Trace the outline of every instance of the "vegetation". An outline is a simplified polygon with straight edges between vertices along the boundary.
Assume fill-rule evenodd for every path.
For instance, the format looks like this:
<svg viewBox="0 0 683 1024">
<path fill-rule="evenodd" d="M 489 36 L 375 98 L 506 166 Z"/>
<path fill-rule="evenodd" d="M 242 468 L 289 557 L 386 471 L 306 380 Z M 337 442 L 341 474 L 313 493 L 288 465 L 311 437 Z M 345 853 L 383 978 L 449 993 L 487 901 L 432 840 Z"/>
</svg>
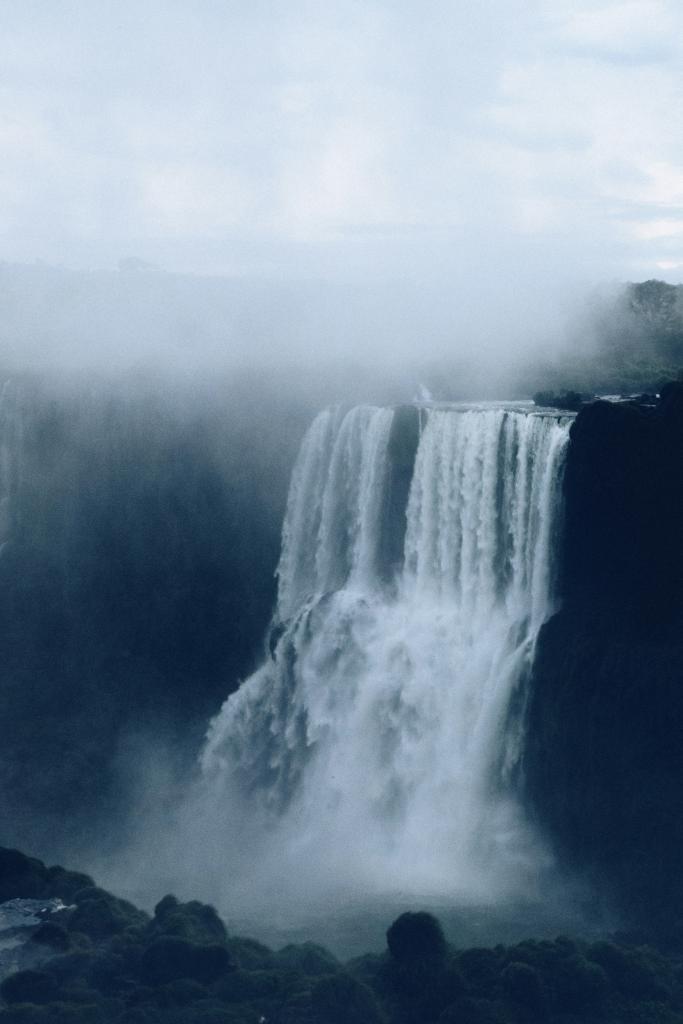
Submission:
<svg viewBox="0 0 683 1024">
<path fill-rule="evenodd" d="M 536 392 L 533 396 L 533 402 L 538 406 L 578 412 L 583 404 L 587 399 L 581 393 L 573 391 L 560 392 L 558 393 L 550 391 Z"/>
<path fill-rule="evenodd" d="M 683 1020 L 683 960 L 679 955 L 621 941 L 529 940 L 513 946 L 460 950 L 448 946 L 438 921 L 426 912 L 404 913 L 388 928 L 386 952 L 362 956 L 343 965 L 328 951 L 309 943 L 273 951 L 254 941 L 229 935 L 214 909 L 195 901 L 182 903 L 170 895 L 161 900 L 151 916 L 95 886 L 87 876 L 49 867 L 16 851 L 0 850 L 0 882 L 3 898 L 63 896 L 70 906 L 35 928 L 24 948 L 27 967 L 6 977 L 0 986 L 0 1024 L 283 1024 L 626 1024 L 681 1024 Z"/>
<path fill-rule="evenodd" d="M 589 398 L 597 394 L 641 395 L 659 392 L 662 382 L 680 379 L 683 374 L 683 285 L 675 286 L 657 280 L 633 283 L 620 290 L 612 301 L 602 304 L 586 331 L 593 339 L 574 354 L 562 352 L 558 361 L 529 370 L 528 377 L 533 389 L 565 396 L 572 392 Z"/>
</svg>

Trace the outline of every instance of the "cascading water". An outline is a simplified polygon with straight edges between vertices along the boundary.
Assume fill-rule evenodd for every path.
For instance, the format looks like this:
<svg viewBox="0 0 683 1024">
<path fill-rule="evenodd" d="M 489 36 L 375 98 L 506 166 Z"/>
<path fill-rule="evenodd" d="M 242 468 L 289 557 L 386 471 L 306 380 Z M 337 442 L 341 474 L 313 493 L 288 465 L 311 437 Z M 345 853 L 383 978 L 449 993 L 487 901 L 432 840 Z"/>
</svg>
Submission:
<svg viewBox="0 0 683 1024">
<path fill-rule="evenodd" d="M 348 884 L 357 891 L 451 893 L 478 899 L 514 888 L 537 854 L 514 794 L 514 773 L 519 761 L 525 682 L 539 628 L 552 610 L 554 537 L 558 524 L 561 473 L 570 420 L 501 408 L 414 410 L 413 446 L 402 508 L 396 485 L 397 433 L 401 411 L 359 406 L 344 415 L 337 409 L 320 413 L 306 435 L 293 473 L 283 533 L 278 602 L 266 663 L 231 696 L 211 726 L 203 756 L 205 783 L 215 794 L 229 792 L 252 868 L 267 843 L 285 878 L 288 869 L 324 875 L 328 886 Z M 404 554 L 396 563 L 387 554 L 395 547 Z"/>
<path fill-rule="evenodd" d="M 13 381 L 9 380 L 0 385 L 0 557 L 12 533 L 13 521 L 16 516 L 15 499 L 21 473 L 21 454 L 23 442 L 23 426 L 21 410 L 21 391 Z"/>
</svg>

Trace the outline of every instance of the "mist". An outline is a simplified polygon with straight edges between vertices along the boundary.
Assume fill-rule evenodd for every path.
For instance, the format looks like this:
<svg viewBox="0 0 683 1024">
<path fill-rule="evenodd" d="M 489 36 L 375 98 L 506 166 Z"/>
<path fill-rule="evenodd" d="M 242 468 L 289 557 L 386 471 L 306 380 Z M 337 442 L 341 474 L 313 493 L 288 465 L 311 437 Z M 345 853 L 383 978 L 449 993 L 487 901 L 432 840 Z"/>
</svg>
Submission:
<svg viewBox="0 0 683 1024">
<path fill-rule="evenodd" d="M 312 413 L 334 402 L 408 402 L 426 392 L 439 399 L 526 398 L 571 364 L 589 360 L 604 347 L 607 322 L 616 315 L 623 288 L 616 284 L 601 289 L 549 279 L 528 267 L 522 276 L 472 278 L 462 273 L 450 288 L 440 278 L 353 282 L 188 275 L 128 266 L 112 271 L 81 271 L 57 266 L 0 264 L 0 369 L 5 376 L 49 381 L 52 388 L 97 387 L 167 393 L 171 404 L 200 407 L 207 392 L 218 403 L 221 386 L 227 402 L 235 389 L 250 389 L 255 406 L 268 403 L 274 393 Z"/>
<path fill-rule="evenodd" d="M 546 903 L 552 916 L 571 919 L 586 890 L 562 874 L 543 835 L 486 786 L 500 764 L 482 754 L 476 786 L 491 830 L 510 854 L 483 867 L 467 848 L 455 865 L 449 854 L 458 837 L 433 834 L 443 804 L 425 781 L 434 767 L 427 757 L 411 783 L 383 793 L 389 837 L 372 832 L 369 807 L 353 802 L 364 772 L 348 773 L 338 824 L 320 832 L 335 757 L 379 749 L 377 719 L 399 714 L 389 698 L 402 664 L 410 684 L 424 677 L 433 648 L 443 652 L 435 677 L 456 663 L 466 712 L 493 662 L 507 686 L 487 720 L 489 738 L 506 732 L 541 625 L 554 603 L 533 588 L 546 570 L 532 566 L 516 590 L 506 590 L 523 560 L 498 577 L 507 549 L 476 578 L 507 601 L 501 617 L 477 615 L 477 680 L 438 619 L 443 609 L 431 591 L 420 612 L 409 570 L 400 582 L 373 514 L 394 502 L 404 526 L 410 481 L 388 485 L 347 424 L 357 474 L 311 489 L 298 505 L 318 508 L 309 541 L 328 515 L 346 540 L 362 522 L 365 548 L 379 552 L 361 588 L 339 583 L 358 552 L 321 544 L 318 563 L 342 565 L 284 615 L 275 572 L 292 531 L 282 534 L 297 455 L 321 409 L 340 419 L 355 407 L 393 414 L 400 407 L 477 400 L 522 401 L 543 389 L 655 391 L 677 361 L 653 353 L 646 315 L 635 319 L 624 285 L 630 281 L 683 282 L 680 107 L 681 9 L 674 1 L 594 3 L 503 0 L 333 3 L 99 2 L 35 3 L 2 6 L 0 293 L 1 452 L 0 659 L 5 664 L 8 737 L 0 788 L 10 841 L 48 858 L 70 859 L 149 908 L 167 889 L 209 900 L 255 929 L 273 907 L 284 934 L 346 904 L 366 904 L 376 897 L 493 906 Z M 268 792 L 273 721 L 257 727 L 262 683 L 286 693 L 287 653 L 295 649 L 309 675 L 295 682 L 324 742 L 300 799 L 277 826 L 227 768 L 251 750 Z M 487 466 L 511 467 L 517 408 L 485 408 L 467 443 Z M 519 526 L 518 548 L 549 550 L 560 467 L 555 480 L 538 475 L 530 521 L 547 525 L 543 540 Z M 346 675 L 335 658 L 337 637 L 365 667 L 356 674 L 380 692 L 375 710 L 343 705 Z M 329 713 L 305 690 L 318 658 L 347 717 L 332 741 Z M 486 499 L 474 486 L 470 536 L 487 552 L 501 546 Z M 320 634 L 333 639 L 321 652 L 292 623 L 315 595 Z M 456 565 L 465 583 L 449 600 L 464 621 L 475 574 Z M 455 565 L 445 513 L 433 563 Z M 296 748 L 297 725 L 285 716 L 276 762 Z M 467 449 L 455 427 L 441 425 L 450 446 L 439 467 Z M 436 468 L 422 490 L 438 502 L 451 484 Z M 416 704 L 411 722 L 422 737 L 433 709 Z M 433 820 L 425 824 L 410 801 L 426 791 Z M 360 479 L 366 503 L 340 508 Z M 539 430 L 528 456 L 555 450 Z M 432 542 L 421 535 L 413 542 L 415 564 Z M 311 464 L 335 466 L 332 443 Z M 408 825 L 394 831 L 392 793 Z M 375 641 L 408 634 L 404 649 Z M 414 513 L 416 537 L 431 515 Z M 309 568 L 303 533 L 298 558 Z"/>
<path fill-rule="evenodd" d="M 518 361 L 577 345 L 576 310 L 596 284 L 654 277 L 681 280 L 680 141 L 677 129 L 680 12 L 674 3 L 552 4 L 430 2 L 419 15 L 406 4 L 340 2 L 323 11 L 305 2 L 283 5 L 161 4 L 90 5 L 70 0 L 66 16 L 41 1 L 5 11 L 5 71 L 0 110 L 4 131 L 4 218 L 0 234 L 3 361 L 96 369 L 230 367 L 321 367 L 349 362 L 394 373 L 396 366 L 449 359 L 510 374 Z"/>
<path fill-rule="evenodd" d="M 529 269 L 526 281 L 460 276 L 449 290 L 446 281 L 412 279 L 354 283 L 308 279 L 285 282 L 266 278 L 202 277 L 142 269 L 82 272 L 56 267 L 5 265 L 0 267 L 3 365 L 8 372 L 31 370 L 103 375 L 137 374 L 198 377 L 235 372 L 278 373 L 289 378 L 297 373 L 323 378 L 332 367 L 407 380 L 437 364 L 452 364 L 492 373 L 497 363 L 499 379 L 539 354 L 548 359 L 577 341 L 572 322 L 584 296 L 577 287 L 562 294 Z"/>
</svg>

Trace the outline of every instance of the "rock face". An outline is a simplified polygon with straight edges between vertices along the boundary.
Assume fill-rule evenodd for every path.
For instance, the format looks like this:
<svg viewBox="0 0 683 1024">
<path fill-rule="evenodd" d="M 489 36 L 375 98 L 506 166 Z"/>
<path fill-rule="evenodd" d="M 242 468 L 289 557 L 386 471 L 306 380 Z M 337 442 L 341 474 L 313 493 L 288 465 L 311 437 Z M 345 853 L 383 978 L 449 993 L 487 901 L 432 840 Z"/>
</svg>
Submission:
<svg viewBox="0 0 683 1024">
<path fill-rule="evenodd" d="M 683 384 L 670 384 L 664 389 L 658 407 L 651 412 L 635 406 L 598 402 L 586 408 L 573 424 L 565 478 L 566 510 L 564 592 L 567 601 L 577 604 L 593 603 L 612 611 L 613 617 L 632 626 L 662 631 L 682 616 L 683 600 Z"/>
<path fill-rule="evenodd" d="M 386 488 L 385 505 L 383 512 L 380 562 L 389 579 L 393 578 L 402 565 L 406 526 L 406 512 L 420 432 L 420 412 L 416 407 L 403 405 L 395 409 L 388 444 L 388 469 L 389 477 Z"/>
<path fill-rule="evenodd" d="M 683 918 L 683 881 L 679 869 L 683 835 L 683 384 L 666 386 L 655 410 L 599 402 L 583 409 L 572 427 L 565 478 L 565 518 L 562 583 L 563 609 L 547 623 L 540 635 L 530 697 L 525 778 L 529 802 L 566 857 L 612 888 L 623 909 L 636 921 Z"/>
</svg>

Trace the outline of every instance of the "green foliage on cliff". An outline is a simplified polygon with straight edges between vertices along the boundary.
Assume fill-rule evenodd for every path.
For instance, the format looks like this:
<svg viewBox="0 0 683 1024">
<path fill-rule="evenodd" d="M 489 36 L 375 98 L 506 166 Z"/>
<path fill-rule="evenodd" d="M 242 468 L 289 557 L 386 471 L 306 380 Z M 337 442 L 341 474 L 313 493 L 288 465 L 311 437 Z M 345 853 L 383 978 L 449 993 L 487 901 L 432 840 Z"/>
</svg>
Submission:
<svg viewBox="0 0 683 1024">
<path fill-rule="evenodd" d="M 628 284 L 608 299 L 599 301 L 581 331 L 573 350 L 563 350 L 557 359 L 551 351 L 546 365 L 539 364 L 528 370 L 528 389 L 564 395 L 573 392 L 589 397 L 598 394 L 650 394 L 658 392 L 663 382 L 683 377 L 683 285 L 674 286 L 658 280 Z"/>
</svg>

